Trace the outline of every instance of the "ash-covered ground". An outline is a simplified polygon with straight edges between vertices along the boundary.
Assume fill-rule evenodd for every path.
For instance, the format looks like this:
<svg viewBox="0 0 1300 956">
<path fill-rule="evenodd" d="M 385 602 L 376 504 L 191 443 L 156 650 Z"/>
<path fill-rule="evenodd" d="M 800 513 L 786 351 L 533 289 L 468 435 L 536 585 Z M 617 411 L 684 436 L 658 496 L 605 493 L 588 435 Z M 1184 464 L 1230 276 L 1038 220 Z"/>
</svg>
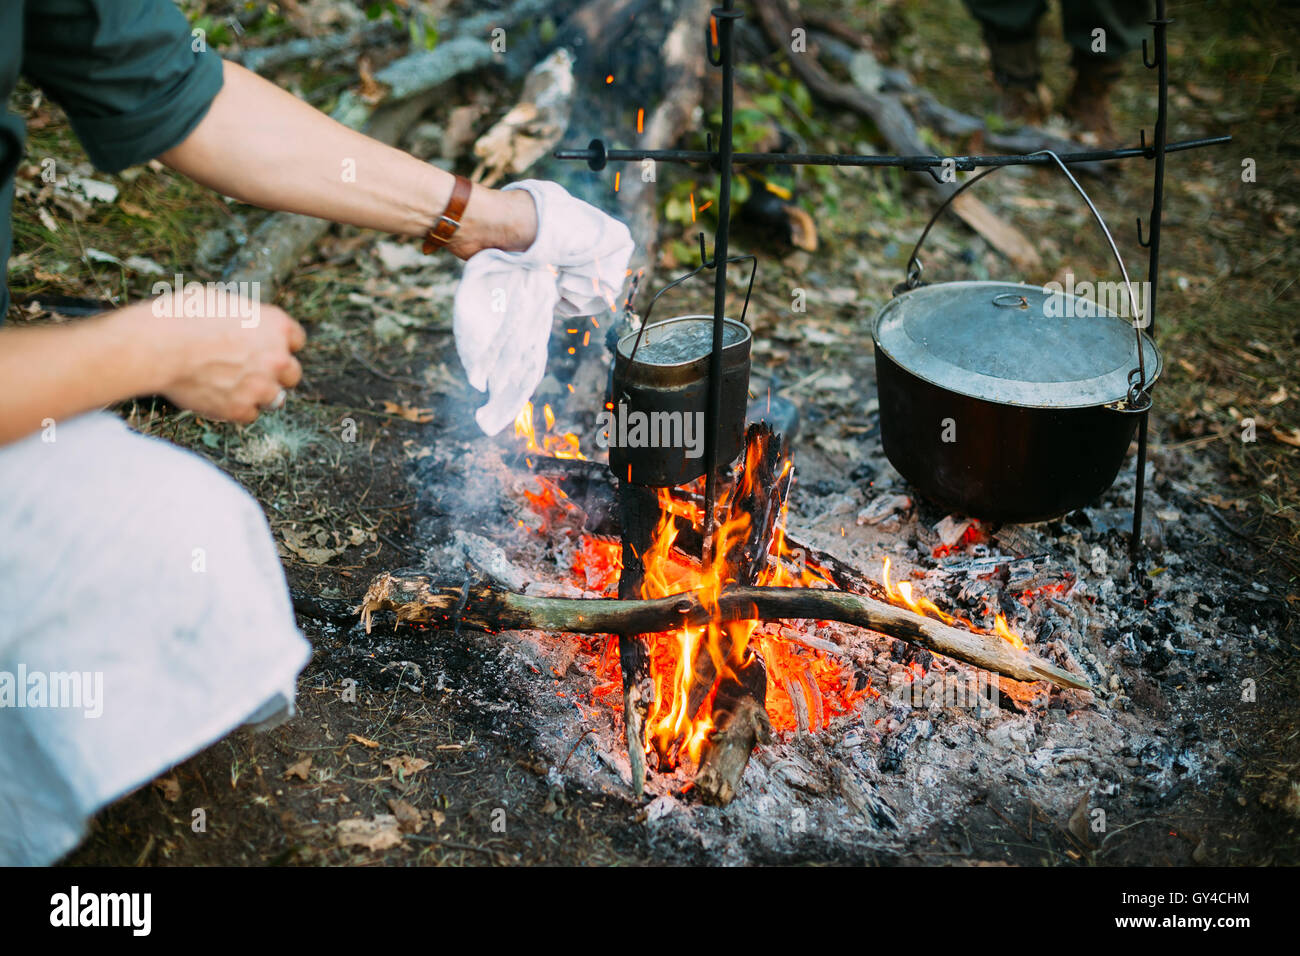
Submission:
<svg viewBox="0 0 1300 956">
<path fill-rule="evenodd" d="M 809 402 L 792 449 L 798 476 L 789 502 L 788 533 L 879 580 L 885 557 L 895 581 L 907 580 L 944 610 L 989 627 L 1000 610 L 1034 653 L 1087 677 L 1096 693 L 1001 682 L 991 690 L 967 667 L 858 628 L 805 622 L 778 625 L 832 646 L 853 687 L 870 686 L 849 713 L 819 723 L 811 712 L 753 755 L 738 797 L 724 809 L 705 806 L 689 793 L 689 769 L 650 777 L 645 801 L 633 807 L 617 694 L 599 694 L 605 638 L 534 632 L 420 635 L 432 658 L 418 661 L 419 690 L 455 694 L 464 709 L 492 717 L 494 731 L 526 745 L 545 766 L 552 801 L 575 788 L 627 806 L 665 860 L 698 855 L 725 864 L 778 860 L 978 860 L 1126 862 L 1229 862 L 1260 834 L 1232 821 L 1242 779 L 1263 770 L 1252 754 L 1253 729 L 1276 711 L 1273 656 L 1289 616 L 1283 594 L 1205 497 L 1214 477 L 1174 449 L 1158 450 L 1148 465 L 1145 571 L 1132 575 L 1127 550 L 1134 478 L 1131 459 L 1104 499 L 1054 522 L 1014 526 L 971 525 L 918 499 L 881 453 L 875 403 L 867 400 L 860 418 L 845 418 Z M 444 578 L 485 573 L 506 587 L 541 595 L 580 596 L 571 561 L 580 537 L 596 519 L 573 502 L 539 512 L 524 493 L 541 490 L 512 435 L 490 440 L 441 440 L 411 475 L 424 507 L 416 539 L 432 542 L 420 565 Z M 412 653 L 411 637 L 393 634 L 391 619 L 380 619 L 367 649 L 381 657 Z M 1284 817 L 1297 796 L 1285 780 L 1264 784 L 1261 800 Z M 1187 827 L 1185 809 L 1204 825 Z"/>
</svg>

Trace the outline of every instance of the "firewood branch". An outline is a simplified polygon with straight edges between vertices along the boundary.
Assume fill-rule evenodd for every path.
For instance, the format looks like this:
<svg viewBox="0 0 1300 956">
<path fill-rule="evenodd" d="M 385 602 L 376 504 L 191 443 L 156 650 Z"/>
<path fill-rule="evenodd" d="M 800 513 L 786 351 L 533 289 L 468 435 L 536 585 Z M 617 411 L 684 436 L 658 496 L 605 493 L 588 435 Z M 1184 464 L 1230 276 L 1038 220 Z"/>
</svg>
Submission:
<svg viewBox="0 0 1300 956">
<path fill-rule="evenodd" d="M 750 587 L 724 588 L 716 603 L 716 616 L 709 611 L 703 593 L 694 591 L 651 600 L 579 599 L 527 596 L 484 583 L 465 585 L 440 582 L 421 572 L 399 571 L 382 573 L 372 581 L 360 610 L 368 631 L 376 611 L 393 611 L 400 621 L 449 628 L 459 627 L 488 633 L 528 629 L 576 633 L 653 633 L 734 620 L 830 620 L 868 629 L 926 648 L 932 652 L 1020 681 L 1047 681 L 1058 687 L 1091 690 L 1090 684 L 1083 678 L 1018 649 L 995 635 L 978 634 L 860 595 L 829 589 Z"/>
</svg>

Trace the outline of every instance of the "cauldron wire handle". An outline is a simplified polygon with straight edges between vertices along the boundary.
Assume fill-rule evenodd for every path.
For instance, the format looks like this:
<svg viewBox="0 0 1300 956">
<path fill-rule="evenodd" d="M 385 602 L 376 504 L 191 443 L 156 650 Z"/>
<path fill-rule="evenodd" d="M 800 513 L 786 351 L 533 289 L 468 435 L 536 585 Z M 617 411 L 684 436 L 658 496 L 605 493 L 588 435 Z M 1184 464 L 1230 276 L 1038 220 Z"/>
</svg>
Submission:
<svg viewBox="0 0 1300 956">
<path fill-rule="evenodd" d="M 713 268 L 717 263 L 705 261 L 702 265 L 667 284 L 654 295 L 648 305 L 628 360 L 629 365 L 633 364 L 644 334 L 650 323 L 649 319 L 655 304 L 664 293 L 698 274 L 708 268 Z M 756 274 L 757 260 L 753 253 L 729 257 L 726 261 L 730 263 L 751 262 L 751 270 L 744 303 L 740 319 L 741 323 L 745 322 Z"/>
<path fill-rule="evenodd" d="M 1151 383 L 1147 381 L 1141 326 L 1137 324 L 1138 310 L 1136 295 L 1123 260 L 1111 233 L 1096 206 L 1066 165 L 1054 151 L 1045 149 L 1025 154 L 1027 156 L 1050 156 L 1086 203 L 1103 233 L 1123 277 L 1134 320 L 1134 327 L 1137 350 L 1137 367 L 1129 375 L 1130 386 L 1125 411 L 1144 412 L 1150 405 L 1149 387 Z M 924 228 L 913 249 L 907 264 L 905 281 L 893 289 L 895 295 L 918 288 L 923 267 L 918 255 L 921 247 L 938 218 L 957 196 L 984 177 L 1004 167 L 996 166 L 984 170 L 968 179 L 944 199 Z"/>
</svg>

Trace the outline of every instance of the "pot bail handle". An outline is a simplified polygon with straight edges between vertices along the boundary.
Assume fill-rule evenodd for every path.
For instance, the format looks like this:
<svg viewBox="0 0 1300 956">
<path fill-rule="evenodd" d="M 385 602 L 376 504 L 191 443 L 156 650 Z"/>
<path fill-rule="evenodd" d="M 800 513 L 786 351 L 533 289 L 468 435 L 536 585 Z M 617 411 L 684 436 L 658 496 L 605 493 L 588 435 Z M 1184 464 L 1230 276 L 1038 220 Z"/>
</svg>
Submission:
<svg viewBox="0 0 1300 956">
<path fill-rule="evenodd" d="M 1025 156 L 1049 156 L 1061 170 L 1087 205 L 1105 237 L 1123 278 L 1131 309 L 1137 349 L 1137 365 L 1128 376 L 1129 387 L 1126 399 L 1108 406 L 1120 411 L 1133 412 L 1144 412 L 1152 406 L 1149 390 L 1152 383 L 1147 378 L 1141 329 L 1147 326 L 1149 319 L 1139 310 L 1133 285 L 1113 237 L 1097 207 L 1061 158 L 1052 150 L 1045 149 L 1025 154 Z M 895 296 L 922 286 L 923 265 L 919 257 L 919 251 L 938 218 L 957 196 L 983 178 L 1004 167 L 994 165 L 969 178 L 949 194 L 935 211 L 923 230 L 914 247 L 907 263 L 905 280 L 892 290 Z"/>
<path fill-rule="evenodd" d="M 653 309 L 659 298 L 666 292 L 705 270 L 716 266 L 716 262 L 702 258 L 702 265 L 668 283 L 655 294 L 648 305 L 628 360 L 629 365 L 633 364 L 645 331 L 651 324 L 649 320 Z M 740 318 L 740 323 L 745 324 L 749 304 L 757 270 L 757 258 L 753 253 L 728 257 L 727 263 L 751 262 L 751 270 Z M 701 233 L 701 251 L 703 248 L 703 234 Z"/>
</svg>

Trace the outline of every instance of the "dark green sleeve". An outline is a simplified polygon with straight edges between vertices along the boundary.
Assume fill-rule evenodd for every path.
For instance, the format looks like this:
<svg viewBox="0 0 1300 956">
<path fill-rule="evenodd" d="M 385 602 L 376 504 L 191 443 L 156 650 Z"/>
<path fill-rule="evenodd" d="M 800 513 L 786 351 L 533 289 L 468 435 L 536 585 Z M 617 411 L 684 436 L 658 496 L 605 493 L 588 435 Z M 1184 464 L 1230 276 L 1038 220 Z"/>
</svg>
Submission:
<svg viewBox="0 0 1300 956">
<path fill-rule="evenodd" d="M 73 128 L 95 166 L 110 173 L 149 160 L 181 143 L 202 119 L 222 84 L 221 59 L 212 51 L 198 52 L 186 19 L 170 0 L 27 0 L 22 72 L 64 108 Z"/>
</svg>

